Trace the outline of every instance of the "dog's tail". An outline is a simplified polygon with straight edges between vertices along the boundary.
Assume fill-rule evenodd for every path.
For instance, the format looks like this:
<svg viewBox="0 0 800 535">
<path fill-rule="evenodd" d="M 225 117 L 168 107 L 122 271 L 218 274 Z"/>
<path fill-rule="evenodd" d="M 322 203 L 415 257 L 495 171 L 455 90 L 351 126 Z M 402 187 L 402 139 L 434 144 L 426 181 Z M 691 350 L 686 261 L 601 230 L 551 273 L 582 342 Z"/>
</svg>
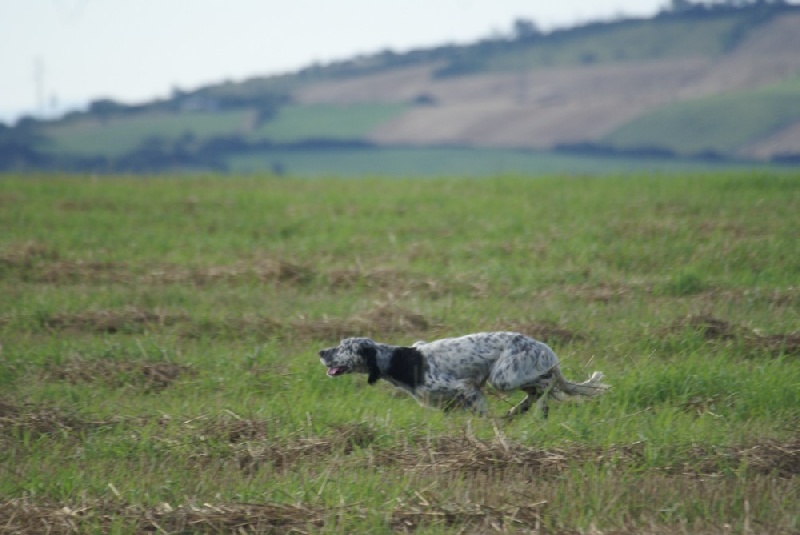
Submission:
<svg viewBox="0 0 800 535">
<path fill-rule="evenodd" d="M 603 374 L 596 370 L 586 382 L 576 383 L 567 380 L 562 374 L 558 366 L 553 368 L 552 372 L 556 381 L 554 390 L 559 391 L 554 393 L 554 397 L 558 397 L 558 394 L 561 393 L 572 396 L 596 396 L 601 394 L 612 387 L 601 382 L 603 378 Z"/>
</svg>

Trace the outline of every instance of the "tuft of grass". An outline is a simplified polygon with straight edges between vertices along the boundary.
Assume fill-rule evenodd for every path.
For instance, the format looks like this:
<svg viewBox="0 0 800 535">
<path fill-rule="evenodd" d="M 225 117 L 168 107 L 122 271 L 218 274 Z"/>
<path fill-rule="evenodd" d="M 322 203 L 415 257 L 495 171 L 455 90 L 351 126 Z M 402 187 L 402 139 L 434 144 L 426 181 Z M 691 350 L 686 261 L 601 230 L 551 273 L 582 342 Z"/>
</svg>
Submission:
<svg viewBox="0 0 800 535">
<path fill-rule="evenodd" d="M 661 286 L 661 292 L 666 295 L 673 296 L 687 296 L 701 293 L 708 288 L 707 283 L 698 274 L 688 271 L 684 271 L 673 276 Z"/>
</svg>

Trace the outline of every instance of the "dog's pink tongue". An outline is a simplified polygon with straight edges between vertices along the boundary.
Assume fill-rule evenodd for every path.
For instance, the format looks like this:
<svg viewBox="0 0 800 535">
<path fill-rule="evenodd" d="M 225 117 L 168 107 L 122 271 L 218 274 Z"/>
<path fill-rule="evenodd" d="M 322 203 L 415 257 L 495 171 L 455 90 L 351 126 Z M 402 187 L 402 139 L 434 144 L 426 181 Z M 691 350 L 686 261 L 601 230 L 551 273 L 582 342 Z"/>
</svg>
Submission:
<svg viewBox="0 0 800 535">
<path fill-rule="evenodd" d="M 327 375 L 332 377 L 337 375 L 341 373 L 343 370 L 343 368 L 335 367 L 329 367 L 327 371 Z"/>
</svg>

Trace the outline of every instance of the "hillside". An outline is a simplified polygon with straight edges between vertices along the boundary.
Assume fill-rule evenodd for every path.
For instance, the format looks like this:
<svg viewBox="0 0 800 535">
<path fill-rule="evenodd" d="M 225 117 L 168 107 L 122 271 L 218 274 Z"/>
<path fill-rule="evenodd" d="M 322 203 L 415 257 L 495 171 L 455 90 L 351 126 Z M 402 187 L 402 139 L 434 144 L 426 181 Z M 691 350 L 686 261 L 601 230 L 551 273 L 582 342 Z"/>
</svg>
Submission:
<svg viewBox="0 0 800 535">
<path fill-rule="evenodd" d="M 549 33 L 532 31 L 487 39 L 465 46 L 445 46 L 399 53 L 388 51 L 326 65 L 314 65 L 295 73 L 221 84 L 173 94 L 170 99 L 131 107 L 106 100 L 94 102 L 87 111 L 50 122 L 27 120 L 0 133 L 0 168 L 44 167 L 143 170 L 188 167 L 226 169 L 243 159 L 283 172 L 286 158 L 271 155 L 304 152 L 316 159 L 337 150 L 480 148 L 485 151 L 517 149 L 631 157 L 649 156 L 683 159 L 794 161 L 800 152 L 800 6 L 760 3 L 745 7 L 696 7 L 682 12 L 664 12 L 651 19 L 632 19 L 590 24 Z"/>
</svg>

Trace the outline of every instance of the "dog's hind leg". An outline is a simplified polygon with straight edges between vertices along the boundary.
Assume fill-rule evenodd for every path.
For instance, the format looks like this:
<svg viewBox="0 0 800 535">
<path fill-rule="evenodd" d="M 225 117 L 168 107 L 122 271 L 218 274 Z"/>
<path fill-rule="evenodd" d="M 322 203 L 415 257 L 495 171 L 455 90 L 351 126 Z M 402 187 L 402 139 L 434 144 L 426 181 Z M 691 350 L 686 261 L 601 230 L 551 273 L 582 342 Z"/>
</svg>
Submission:
<svg viewBox="0 0 800 535">
<path fill-rule="evenodd" d="M 521 402 L 507 411 L 505 417 L 509 419 L 521 414 L 525 413 L 529 410 L 531 405 L 535 403 L 538 405 L 541 400 L 542 393 L 541 390 L 536 387 L 523 388 L 527 395 Z"/>
<path fill-rule="evenodd" d="M 519 414 L 523 414 L 529 410 L 534 403 L 537 411 L 542 414 L 543 418 L 547 419 L 549 415 L 549 411 L 548 400 L 551 395 L 551 391 L 556 384 L 548 373 L 538 384 L 521 388 L 528 395 L 517 405 L 507 412 L 506 417 L 511 418 Z"/>
<path fill-rule="evenodd" d="M 548 400 L 551 395 L 551 391 L 555 385 L 555 381 L 549 381 L 549 384 L 543 389 L 545 390 L 540 390 L 541 394 L 540 397 L 536 403 L 536 408 L 542 415 L 544 419 L 547 419 L 549 415 L 549 411 Z"/>
</svg>

